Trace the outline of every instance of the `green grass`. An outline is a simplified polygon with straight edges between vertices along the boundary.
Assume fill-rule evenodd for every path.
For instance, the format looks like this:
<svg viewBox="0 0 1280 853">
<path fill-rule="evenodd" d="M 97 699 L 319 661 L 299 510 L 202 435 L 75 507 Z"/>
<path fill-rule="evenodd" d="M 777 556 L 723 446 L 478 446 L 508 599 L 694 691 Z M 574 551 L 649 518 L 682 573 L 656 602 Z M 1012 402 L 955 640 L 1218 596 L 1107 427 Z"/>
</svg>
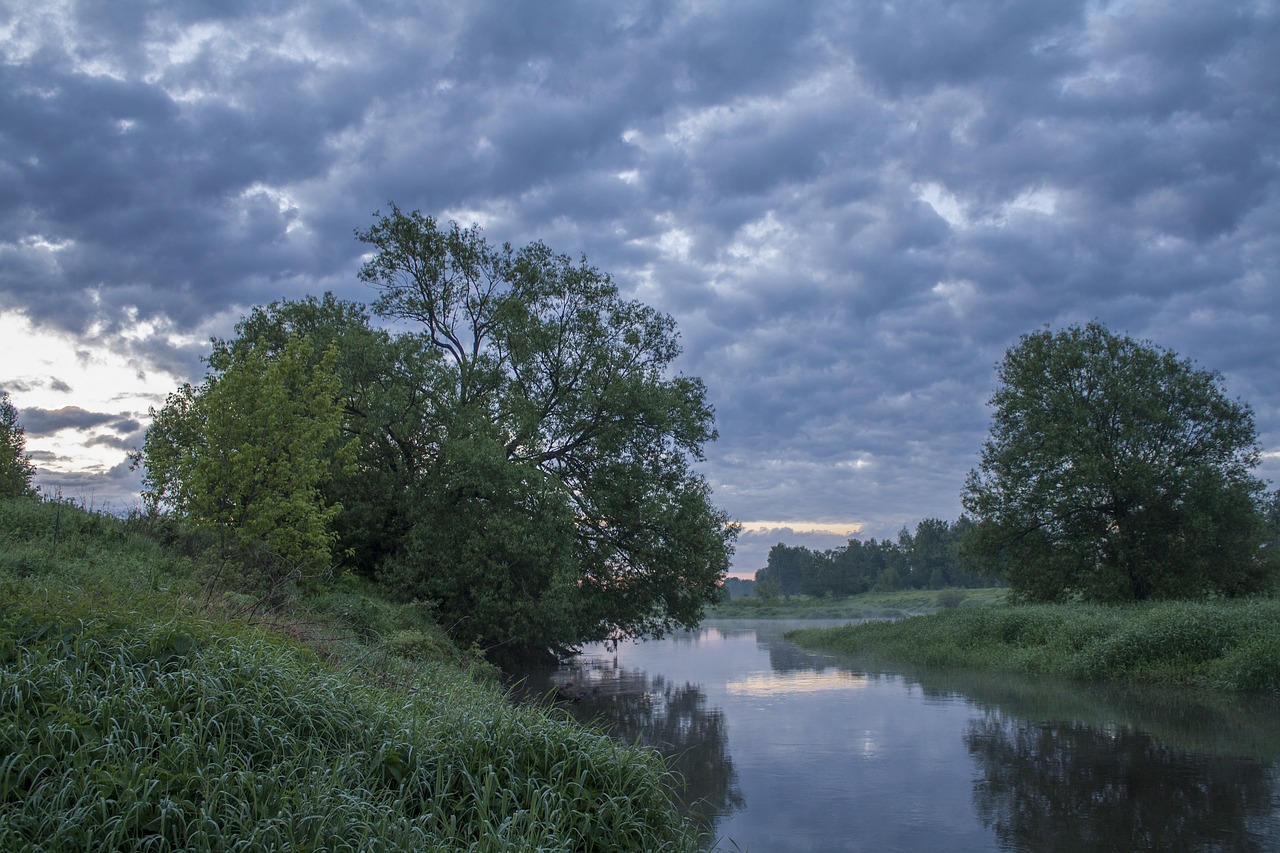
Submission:
<svg viewBox="0 0 1280 853">
<path fill-rule="evenodd" d="M 518 708 L 506 701 L 474 654 L 449 646 L 424 608 L 396 608 L 351 585 L 287 606 L 264 607 L 250 595 L 206 593 L 207 566 L 126 523 L 46 502 L 0 502 L 0 850 L 546 850 L 613 851 L 697 849 L 666 793 L 675 783 L 657 757 L 536 709 Z"/>
<path fill-rule="evenodd" d="M 847 652 L 865 652 L 895 660 L 938 667 L 958 667 L 1129 683 L 1182 685 L 1233 691 L 1280 692 L 1280 599 L 1261 598 L 1244 600 L 1181 601 L 1121 606 L 1074 604 L 962 608 L 891 622 L 868 623 L 831 629 L 803 629 L 787 635 L 801 645 Z"/>
<path fill-rule="evenodd" d="M 871 592 L 840 599 L 822 597 L 794 596 L 765 599 L 752 597 L 736 598 L 718 605 L 707 614 L 714 618 L 752 618 L 756 619 L 891 618 L 932 613 L 942 609 L 975 607 L 1004 602 L 1007 589 L 988 588 L 955 590 L 904 590 L 889 592 Z"/>
</svg>

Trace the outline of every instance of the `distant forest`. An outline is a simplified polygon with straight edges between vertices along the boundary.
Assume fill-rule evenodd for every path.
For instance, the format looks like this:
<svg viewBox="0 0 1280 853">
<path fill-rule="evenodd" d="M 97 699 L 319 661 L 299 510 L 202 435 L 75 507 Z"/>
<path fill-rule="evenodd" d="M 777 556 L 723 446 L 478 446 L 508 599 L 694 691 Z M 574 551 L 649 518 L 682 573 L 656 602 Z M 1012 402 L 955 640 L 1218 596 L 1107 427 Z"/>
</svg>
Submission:
<svg viewBox="0 0 1280 853">
<path fill-rule="evenodd" d="M 888 539 L 850 540 L 846 546 L 818 552 L 802 546 L 774 545 L 770 550 L 766 567 L 756 572 L 754 581 L 728 578 L 725 589 L 732 598 L 751 596 L 767 597 L 800 595 L 837 598 L 873 591 L 990 586 L 993 580 L 984 576 L 958 553 L 960 540 L 974 522 L 964 516 L 952 523 L 939 519 L 921 520 L 913 533 L 904 526 L 895 541 Z"/>
</svg>

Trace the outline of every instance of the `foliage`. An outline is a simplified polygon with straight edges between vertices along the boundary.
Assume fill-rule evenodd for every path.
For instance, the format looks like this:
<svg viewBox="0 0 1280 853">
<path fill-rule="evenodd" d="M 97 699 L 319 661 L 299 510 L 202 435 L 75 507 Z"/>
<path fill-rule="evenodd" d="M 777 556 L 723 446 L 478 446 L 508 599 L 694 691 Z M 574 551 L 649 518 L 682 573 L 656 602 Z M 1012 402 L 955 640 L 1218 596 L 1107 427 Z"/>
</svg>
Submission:
<svg viewBox="0 0 1280 853">
<path fill-rule="evenodd" d="M 979 608 L 964 607 L 898 621 L 794 632 L 788 636 L 802 644 L 842 651 L 863 651 L 927 666 L 965 667 L 1099 680 L 1177 684 L 1228 690 L 1280 692 L 1280 649 L 1273 627 L 1280 622 L 1280 600 L 1268 598 L 1206 601 L 1151 602 L 1121 606 L 1093 604 L 1035 604 Z"/>
<path fill-rule="evenodd" d="M 421 521 L 407 534 L 403 556 L 388 563 L 381 578 L 395 591 L 433 602 L 446 617 L 450 632 L 464 642 L 478 642 L 501 658 L 506 651 L 545 648 L 551 643 L 577 637 L 582 621 L 574 611 L 581 606 L 573 549 L 574 520 L 559 488 L 529 465 L 511 461 L 499 451 L 500 444 L 483 436 L 487 425 L 477 425 L 477 433 L 443 443 L 432 478 L 423 482 L 416 500 Z"/>
<path fill-rule="evenodd" d="M 965 543 L 965 552 L 1005 578 L 1026 599 L 1052 601 L 1077 596 L 1096 601 L 1122 601 L 1218 594 L 1242 595 L 1268 588 L 1275 563 L 1260 552 L 1264 526 L 1255 504 L 1263 485 L 1249 474 L 1259 459 L 1252 413 L 1246 404 L 1229 400 L 1220 388 L 1220 377 L 1156 346 L 1115 335 L 1098 323 L 1054 333 L 1047 329 L 1024 337 L 1007 354 L 998 371 L 999 385 L 990 402 L 996 412 L 979 467 L 967 477 L 962 502 L 978 523 Z"/>
<path fill-rule="evenodd" d="M 725 591 L 724 600 L 729 600 L 737 598 L 752 597 L 756 594 L 756 580 L 742 579 L 730 576 L 725 579 L 724 587 Z"/>
<path fill-rule="evenodd" d="M 438 358 L 421 388 L 424 441 L 416 461 L 414 517 L 401 554 L 386 563 L 384 576 L 403 596 L 429 598 L 457 615 L 456 636 L 494 646 L 564 647 L 611 636 L 656 634 L 697 623 L 705 606 L 716 601 L 737 530 L 711 503 L 708 486 L 690 467 L 716 433 L 703 386 L 696 378 L 668 375 L 679 350 L 673 320 L 640 303 L 623 300 L 606 274 L 536 243 L 519 250 L 491 247 L 476 228 L 439 227 L 433 218 L 393 210 L 357 236 L 374 250 L 360 276 L 380 292 L 373 308 L 384 317 L 413 322 L 421 332 L 412 338 Z"/>
<path fill-rule="evenodd" d="M 436 380 L 440 358 L 412 335 L 391 336 L 386 330 L 373 328 L 364 307 L 327 295 L 256 307 L 237 325 L 235 338 L 215 341 L 209 364 L 216 370 L 225 369 L 256 350 L 277 358 L 295 338 L 311 343 L 305 360 L 309 373 L 321 369 L 330 356 L 338 381 L 342 428 L 319 454 L 332 461 L 327 476 L 320 485 L 329 505 L 342 505 L 342 510 L 331 522 L 344 563 L 363 577 L 372 578 L 384 559 L 403 551 L 404 539 L 415 520 L 413 496 L 420 486 L 421 475 L 440 443 L 439 425 L 428 403 L 428 391 Z"/>
<path fill-rule="evenodd" d="M 1271 550 L 1273 554 L 1280 552 L 1280 489 L 1276 489 L 1266 498 L 1262 505 L 1262 511 L 1267 533 L 1267 542 L 1266 547 Z"/>
<path fill-rule="evenodd" d="M 770 550 L 766 567 L 756 573 L 756 594 L 765 597 L 780 595 L 832 596 L 837 598 L 864 593 L 871 590 L 886 592 L 901 589 L 935 589 L 983 586 L 984 580 L 961 556 L 958 546 L 972 522 L 962 517 L 952 524 L 940 519 L 922 519 L 913 534 L 904 526 L 896 541 L 852 539 L 843 547 L 816 553 L 802 546 L 775 545 Z"/>
<path fill-rule="evenodd" d="M 334 542 L 345 566 L 407 601 L 424 600 L 437 607 L 455 640 L 479 644 L 497 656 L 565 650 L 586 641 L 660 633 L 696 624 L 706 605 L 717 600 L 737 530 L 711 502 L 709 487 L 691 468 L 716 431 L 700 380 L 670 373 L 678 348 L 673 320 L 637 302 L 623 301 L 606 275 L 535 244 L 520 250 L 490 247 L 476 228 L 438 228 L 434 219 L 393 211 L 357 236 L 374 249 L 360 276 L 379 290 L 375 308 L 384 318 L 415 324 L 407 333 L 373 328 L 365 307 L 328 296 L 255 308 L 237 327 L 235 338 L 215 342 L 205 387 L 182 389 L 156 417 L 147 446 L 149 507 L 175 510 L 241 546 L 261 542 L 271 528 L 295 529 L 314 557 Z M 277 434 L 294 436 L 295 479 L 274 479 L 265 490 L 298 511 L 286 519 L 250 505 L 230 458 L 258 469 L 264 441 Z M 265 408 L 247 391 L 253 382 L 281 385 L 290 390 Z M 222 422 L 211 417 L 220 405 L 237 416 Z M 282 418 L 309 428 L 279 429 Z"/>
<path fill-rule="evenodd" d="M 18 411 L 9 398 L 8 392 L 0 390 L 0 498 L 8 498 L 34 494 L 35 490 L 30 483 L 36 469 L 25 451 L 25 433 L 18 421 Z"/>
<path fill-rule="evenodd" d="M 758 583 L 763 583 L 768 587 L 771 582 L 777 586 L 777 594 L 788 596 L 801 594 L 802 586 L 812 586 L 803 583 L 807 574 L 811 576 L 817 573 L 815 555 L 808 549 L 802 546 L 794 547 L 779 543 L 770 548 L 766 568 L 757 572 L 756 579 Z"/>
<path fill-rule="evenodd" d="M 150 511 L 169 510 L 197 526 L 216 531 L 222 554 L 253 563 L 270 583 L 296 574 L 303 568 L 328 569 L 333 538 L 328 526 L 340 507 L 326 504 L 319 487 L 329 473 L 329 456 L 339 429 L 341 413 L 337 399 L 338 379 L 332 367 L 337 353 L 328 351 L 317 366 L 306 363 L 311 344 L 305 337 L 292 338 L 278 354 L 252 348 L 226 360 L 198 388 L 188 384 L 170 394 L 162 410 L 154 411 L 140 460 L 145 467 L 143 499 Z"/>
<path fill-rule="evenodd" d="M 955 606 L 968 608 L 1004 604 L 1008 590 L 1001 588 L 970 589 L 962 590 L 916 590 L 874 591 L 842 598 L 801 596 L 765 598 L 756 597 L 738 598 L 723 602 L 710 611 L 710 616 L 719 619 L 892 619 L 933 613 L 945 608 L 957 594 L 963 597 Z"/>
<path fill-rule="evenodd" d="M 25 547 L 38 556 L 20 578 L 0 569 L 0 849 L 18 851 L 56 849 L 298 849 L 417 850 L 424 849 L 617 851 L 698 849 L 664 792 L 673 784 L 656 758 L 535 710 L 511 707 L 496 689 L 468 681 L 457 668 L 432 666 L 441 640 L 437 631 L 401 629 L 387 639 L 407 657 L 392 656 L 400 690 L 370 686 L 366 668 L 337 672 L 291 640 L 200 615 L 180 572 L 187 560 L 156 544 L 146 519 L 123 520 L 96 515 L 65 504 L 0 500 L 0 556 Z M 375 604 L 387 629 L 408 624 L 395 608 Z M 342 609 L 351 598 L 328 592 L 325 607 Z"/>
</svg>

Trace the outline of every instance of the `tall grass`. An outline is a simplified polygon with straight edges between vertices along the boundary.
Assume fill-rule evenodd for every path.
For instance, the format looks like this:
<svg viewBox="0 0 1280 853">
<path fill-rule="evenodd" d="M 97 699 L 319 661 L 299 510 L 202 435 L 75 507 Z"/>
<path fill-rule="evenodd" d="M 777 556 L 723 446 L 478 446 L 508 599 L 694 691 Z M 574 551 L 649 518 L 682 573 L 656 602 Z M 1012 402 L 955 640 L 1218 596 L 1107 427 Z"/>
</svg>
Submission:
<svg viewBox="0 0 1280 853">
<path fill-rule="evenodd" d="M 457 650 L 427 666 L 433 638 L 426 632 L 397 641 L 413 653 L 406 658 L 384 647 L 377 671 L 395 673 L 395 690 L 371 683 L 369 666 L 333 667 L 292 639 L 218 617 L 191 596 L 167 554 L 117 520 L 76 522 L 105 527 L 69 536 L 60 524 L 57 541 L 39 521 L 49 505 L 0 506 L 0 755 L 0 850 L 436 850 L 692 850 L 698 847 L 666 796 L 672 782 L 658 758 L 534 709 L 513 707 L 493 686 L 470 679 L 456 661 Z"/>
<path fill-rule="evenodd" d="M 1008 591 L 1002 588 L 983 589 L 905 590 L 886 592 L 870 592 L 844 598 L 797 596 L 767 598 L 749 597 L 736 598 L 716 605 L 708 614 L 715 618 L 789 619 L 846 618 L 891 618 L 932 613 L 941 609 L 982 606 L 1003 602 Z"/>
<path fill-rule="evenodd" d="M 837 650 L 867 652 L 913 663 L 1138 683 L 1185 685 L 1237 691 L 1280 692 L 1280 599 L 1264 598 L 1243 600 L 1177 601 L 1124 606 L 1073 604 L 1008 606 L 952 610 L 890 623 L 869 623 L 841 628 L 800 630 L 787 635 L 800 644 Z"/>
</svg>

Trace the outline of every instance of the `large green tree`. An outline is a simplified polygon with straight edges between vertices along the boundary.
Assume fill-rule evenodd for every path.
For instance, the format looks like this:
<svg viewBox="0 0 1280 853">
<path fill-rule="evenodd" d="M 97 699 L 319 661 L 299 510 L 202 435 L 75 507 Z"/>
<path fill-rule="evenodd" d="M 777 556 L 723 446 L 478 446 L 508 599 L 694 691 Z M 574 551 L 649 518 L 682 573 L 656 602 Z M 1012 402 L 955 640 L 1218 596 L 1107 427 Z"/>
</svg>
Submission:
<svg viewBox="0 0 1280 853">
<path fill-rule="evenodd" d="M 612 636 L 654 634 L 698 622 L 706 605 L 716 601 L 737 530 L 711 502 L 708 484 L 691 468 L 716 431 L 700 380 L 671 373 L 679 348 L 672 318 L 620 296 L 607 274 L 535 243 L 518 250 L 490 245 L 477 228 L 441 227 L 433 218 L 393 208 L 358 236 L 373 252 L 360 277 L 379 291 L 374 310 L 386 318 L 412 323 L 423 346 L 440 356 L 436 371 L 421 387 L 435 442 L 422 459 L 418 490 L 423 509 L 403 555 L 387 572 L 402 594 L 430 598 L 455 614 L 455 634 L 490 645 L 561 647 Z"/>
<path fill-rule="evenodd" d="M 8 391 L 0 391 L 0 498 L 18 497 L 34 494 L 36 490 L 30 485 L 35 469 L 25 450 L 25 433 L 19 422 L 17 408 L 10 402 Z"/>
<path fill-rule="evenodd" d="M 493 422 L 481 412 L 469 421 L 449 393 L 450 374 L 439 351 L 421 334 L 374 329 L 363 307 L 327 295 L 255 308 L 238 325 L 234 339 L 215 341 L 210 362 L 216 368 L 255 349 L 275 354 L 300 334 L 311 343 L 310 364 L 319 364 L 329 350 L 336 351 L 343 425 L 333 443 L 351 445 L 355 464 L 336 466 L 323 486 L 329 502 L 343 507 L 332 523 L 345 564 L 402 597 L 429 601 L 437 606 L 445 626 L 462 642 L 478 641 L 497 655 L 512 649 L 547 649 L 571 644 L 591 622 L 572 547 L 574 522 L 556 484 L 533 466 L 508 459 Z"/>
<path fill-rule="evenodd" d="M 273 585 L 283 580 L 329 572 L 334 538 L 329 526 L 340 507 L 327 503 L 320 487 L 330 473 L 330 457 L 340 425 L 337 376 L 333 368 L 337 352 L 331 348 L 316 365 L 308 364 L 312 345 L 306 337 L 295 336 L 278 353 L 255 347 L 222 358 L 200 386 L 185 384 L 153 415 L 140 459 L 145 468 L 143 498 L 150 509 L 168 511 L 216 534 L 222 553 L 256 569 L 257 576 L 248 580 Z M 340 459 L 349 455 L 343 447 L 335 451 Z"/>
<path fill-rule="evenodd" d="M 1264 485 L 1250 474 L 1259 457 L 1252 411 L 1246 404 L 1227 398 L 1218 374 L 1198 368 L 1164 348 L 1115 334 L 1097 322 L 1056 332 L 1046 329 L 1022 337 L 999 365 L 992 426 L 977 469 L 968 476 L 961 499 L 976 523 L 965 540 L 965 551 L 990 570 L 1002 573 L 1016 593 L 1033 600 L 1058 600 L 1075 596 L 1090 600 L 1113 601 L 1255 592 L 1269 584 L 1273 563 L 1261 546 L 1266 531 L 1257 505 Z"/>
</svg>

